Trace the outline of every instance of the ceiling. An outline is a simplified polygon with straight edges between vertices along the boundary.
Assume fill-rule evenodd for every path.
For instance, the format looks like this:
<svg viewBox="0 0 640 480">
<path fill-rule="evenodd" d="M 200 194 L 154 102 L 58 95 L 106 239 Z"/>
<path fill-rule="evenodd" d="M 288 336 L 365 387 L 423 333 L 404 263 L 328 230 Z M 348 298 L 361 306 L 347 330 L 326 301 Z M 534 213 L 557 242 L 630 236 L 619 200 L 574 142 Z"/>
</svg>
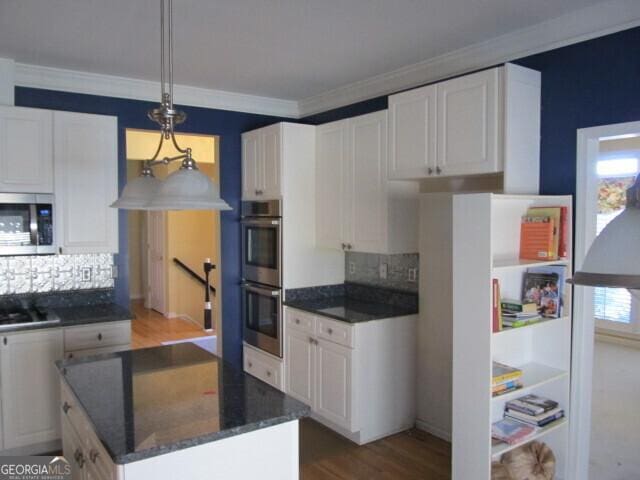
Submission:
<svg viewBox="0 0 640 480">
<path fill-rule="evenodd" d="M 596 4 L 599 0 L 204 0 L 179 0 L 174 4 L 175 46 L 175 82 L 179 84 L 297 101 L 481 42 Z M 159 0 L 0 0 L 0 57 L 13 58 L 16 62 L 149 80 L 159 79 Z"/>
</svg>

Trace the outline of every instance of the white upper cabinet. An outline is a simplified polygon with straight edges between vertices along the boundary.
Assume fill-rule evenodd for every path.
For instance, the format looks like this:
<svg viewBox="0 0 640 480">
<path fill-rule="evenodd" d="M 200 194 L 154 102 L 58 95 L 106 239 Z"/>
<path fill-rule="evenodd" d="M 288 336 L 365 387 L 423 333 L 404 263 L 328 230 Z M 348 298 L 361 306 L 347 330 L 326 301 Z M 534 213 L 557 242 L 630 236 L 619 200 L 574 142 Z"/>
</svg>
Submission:
<svg viewBox="0 0 640 480">
<path fill-rule="evenodd" d="M 389 97 L 389 177 L 393 179 L 414 178 L 424 177 L 435 171 L 436 165 L 436 89 L 434 85 L 420 88 L 400 93 Z"/>
<path fill-rule="evenodd" d="M 281 189 L 282 141 L 282 124 L 276 124 L 242 134 L 243 151 L 242 168 L 243 182 L 242 199 L 246 200 L 277 199 L 282 195 Z"/>
<path fill-rule="evenodd" d="M 498 114 L 500 110 L 498 101 L 499 69 L 492 69 L 452 79 L 437 85 L 437 142 L 436 175 L 450 176 L 499 172 L 503 169 L 499 156 L 498 135 Z"/>
<path fill-rule="evenodd" d="M 409 253 L 417 250 L 417 202 L 418 185 L 410 182 L 389 182 L 387 178 L 387 111 L 385 110 L 319 126 L 316 132 L 316 242 L 318 247 L 374 253 Z"/>
<path fill-rule="evenodd" d="M 458 176 L 504 172 L 504 191 L 511 193 L 537 193 L 539 169 L 540 101 L 540 73 L 511 63 L 503 66 L 389 96 L 390 125 L 389 130 L 389 179 L 417 179 Z"/>
<path fill-rule="evenodd" d="M 0 347 L 0 373 L 2 377 L 2 387 L 1 391 L 4 444 L 3 448 L 7 450 L 60 439 L 60 412 L 58 408 L 59 382 L 54 362 L 63 358 L 62 330 L 58 329 L 46 329 L 35 332 L 10 334 L 3 337 Z"/>
<path fill-rule="evenodd" d="M 65 112 L 54 112 L 54 138 L 55 184 L 58 244 L 62 253 L 118 253 L 118 210 L 108 206 L 118 197 L 117 117 L 113 117 Z"/>
<path fill-rule="evenodd" d="M 322 125 L 317 127 L 316 134 L 316 246 L 337 249 L 342 248 L 346 241 L 345 226 L 348 207 L 345 194 L 346 186 L 347 161 L 348 149 L 347 140 L 348 134 L 347 119 Z"/>
<path fill-rule="evenodd" d="M 15 107 L 0 106 L 0 192 L 53 193 L 52 119 L 52 112 L 47 110 Z"/>
</svg>

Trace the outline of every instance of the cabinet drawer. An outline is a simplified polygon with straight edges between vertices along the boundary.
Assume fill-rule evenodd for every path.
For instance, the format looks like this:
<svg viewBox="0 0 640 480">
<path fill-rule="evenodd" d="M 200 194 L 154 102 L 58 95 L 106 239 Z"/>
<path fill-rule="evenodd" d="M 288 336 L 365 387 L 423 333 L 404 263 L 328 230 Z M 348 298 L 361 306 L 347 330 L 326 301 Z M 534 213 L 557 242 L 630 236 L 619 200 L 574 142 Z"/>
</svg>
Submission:
<svg viewBox="0 0 640 480">
<path fill-rule="evenodd" d="M 104 323 L 68 328 L 64 330 L 64 343 L 66 352 L 78 350 L 93 349 L 118 345 L 125 345 L 130 344 L 131 336 L 131 328 L 129 320 L 124 322 Z"/>
<path fill-rule="evenodd" d="M 317 336 L 338 344 L 351 348 L 353 348 L 355 343 L 353 328 L 350 324 L 329 319 L 325 317 L 317 316 Z"/>
<path fill-rule="evenodd" d="M 71 359 L 83 357 L 88 356 L 99 355 L 103 354 L 116 352 L 130 349 L 130 344 L 126 344 L 118 345 L 113 345 L 96 348 L 69 351 L 65 351 L 64 356 L 65 359 Z"/>
<path fill-rule="evenodd" d="M 282 362 L 275 359 L 250 347 L 244 346 L 244 371 L 282 391 L 283 389 L 283 367 Z"/>
<path fill-rule="evenodd" d="M 80 409 L 80 407 L 76 401 L 75 398 L 63 381 L 61 384 L 61 394 L 60 409 L 62 418 L 67 420 L 68 422 L 79 435 L 83 434 L 82 425 L 84 421 L 83 414 Z"/>
<path fill-rule="evenodd" d="M 292 328 L 306 332 L 311 334 L 315 333 L 315 318 L 312 314 L 304 312 L 303 311 L 290 308 L 287 308 L 285 314 L 286 322 L 286 326 Z"/>
</svg>

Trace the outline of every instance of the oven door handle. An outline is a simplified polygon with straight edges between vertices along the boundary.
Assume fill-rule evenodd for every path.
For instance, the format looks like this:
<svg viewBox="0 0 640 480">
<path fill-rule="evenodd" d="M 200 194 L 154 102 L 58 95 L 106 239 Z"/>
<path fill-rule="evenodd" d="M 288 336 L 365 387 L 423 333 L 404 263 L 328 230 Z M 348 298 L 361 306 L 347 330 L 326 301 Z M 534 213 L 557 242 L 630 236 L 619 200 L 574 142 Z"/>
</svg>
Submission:
<svg viewBox="0 0 640 480">
<path fill-rule="evenodd" d="M 260 219 L 249 219 L 245 218 L 240 220 L 242 225 L 257 226 L 280 226 L 280 219 L 270 219 L 266 218 Z"/>
<path fill-rule="evenodd" d="M 251 292 L 263 295 L 270 296 L 281 296 L 281 290 L 277 289 L 269 289 L 255 286 L 251 284 L 247 283 L 241 283 L 241 287 Z"/>
</svg>

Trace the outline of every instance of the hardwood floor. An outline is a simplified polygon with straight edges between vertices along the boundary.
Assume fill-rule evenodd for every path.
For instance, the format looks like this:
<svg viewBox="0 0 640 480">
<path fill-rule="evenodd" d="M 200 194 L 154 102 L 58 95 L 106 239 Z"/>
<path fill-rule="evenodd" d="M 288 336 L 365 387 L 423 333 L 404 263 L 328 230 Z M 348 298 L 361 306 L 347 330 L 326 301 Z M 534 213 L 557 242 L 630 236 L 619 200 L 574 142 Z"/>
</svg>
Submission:
<svg viewBox="0 0 640 480">
<path fill-rule="evenodd" d="M 163 342 L 177 340 L 214 335 L 214 333 L 206 332 L 193 323 L 187 320 L 179 318 L 168 319 L 156 311 L 144 308 L 143 300 L 131 302 L 131 309 L 136 317 L 132 322 L 132 328 L 131 347 L 132 349 L 160 346 Z"/>
<path fill-rule="evenodd" d="M 356 445 L 311 419 L 305 419 L 301 421 L 300 438 L 300 466 L 301 480 L 443 480 L 451 478 L 450 467 L 450 444 L 424 432 L 417 430 L 409 430 L 363 446 Z"/>
</svg>

